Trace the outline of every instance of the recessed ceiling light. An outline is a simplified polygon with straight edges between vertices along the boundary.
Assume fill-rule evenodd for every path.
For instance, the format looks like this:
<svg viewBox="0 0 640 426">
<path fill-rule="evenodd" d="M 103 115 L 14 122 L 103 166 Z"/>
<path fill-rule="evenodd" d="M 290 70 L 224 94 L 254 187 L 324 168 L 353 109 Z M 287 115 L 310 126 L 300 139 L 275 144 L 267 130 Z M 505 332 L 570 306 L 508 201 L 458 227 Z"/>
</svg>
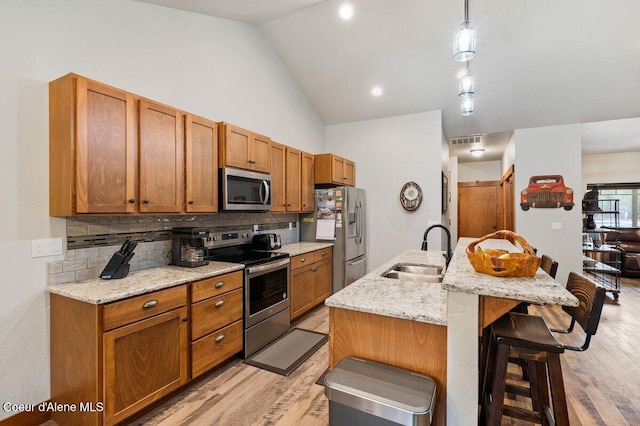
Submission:
<svg viewBox="0 0 640 426">
<path fill-rule="evenodd" d="M 485 150 L 481 148 L 476 148 L 478 149 L 473 149 L 470 151 L 471 153 L 474 157 L 478 157 L 482 156 Z"/>
<path fill-rule="evenodd" d="M 345 20 L 348 20 L 352 18 L 354 11 L 352 5 L 348 3 L 345 3 L 340 7 L 339 12 L 340 17 Z"/>
<path fill-rule="evenodd" d="M 380 97 L 383 92 L 382 88 L 379 86 L 374 86 L 371 91 L 372 95 L 378 97 L 379 95 Z"/>
</svg>

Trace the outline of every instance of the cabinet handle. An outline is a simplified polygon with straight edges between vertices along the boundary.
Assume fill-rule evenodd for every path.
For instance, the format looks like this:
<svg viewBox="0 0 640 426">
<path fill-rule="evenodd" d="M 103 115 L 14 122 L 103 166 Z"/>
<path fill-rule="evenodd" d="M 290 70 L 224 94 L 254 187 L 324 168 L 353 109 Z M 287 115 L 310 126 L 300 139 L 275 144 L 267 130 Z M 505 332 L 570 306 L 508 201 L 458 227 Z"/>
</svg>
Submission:
<svg viewBox="0 0 640 426">
<path fill-rule="evenodd" d="M 215 341 L 217 342 L 221 342 L 225 337 L 225 335 L 221 334 L 223 335 L 218 335 L 220 336 L 216 337 Z"/>
<path fill-rule="evenodd" d="M 194 201 L 193 200 L 189 200 L 188 203 L 188 204 L 193 205 L 194 203 Z"/>
<path fill-rule="evenodd" d="M 325 256 L 326 254 L 326 252 L 321 252 L 321 256 Z"/>
<path fill-rule="evenodd" d="M 343 180 L 347 180 L 347 177 L 344 177 Z"/>
<path fill-rule="evenodd" d="M 305 262 L 305 258 L 301 258 L 300 261 L 301 263 Z"/>
<path fill-rule="evenodd" d="M 157 300 L 150 300 L 143 304 L 143 309 L 147 309 L 155 306 L 159 303 L 158 302 Z"/>
<path fill-rule="evenodd" d="M 225 303 L 224 300 L 219 300 L 221 301 L 216 302 L 215 307 L 222 307 L 224 304 Z"/>
<path fill-rule="evenodd" d="M 144 205 L 145 204 L 149 204 L 150 201 L 148 199 L 144 199 L 146 200 L 143 200 Z"/>
<path fill-rule="evenodd" d="M 287 207 L 291 206 L 291 204 L 287 204 Z"/>
<path fill-rule="evenodd" d="M 132 198 L 127 201 L 132 204 L 135 203 L 135 199 Z"/>
<path fill-rule="evenodd" d="M 284 203 L 281 205 L 286 207 L 286 203 Z"/>
<path fill-rule="evenodd" d="M 317 269 L 312 269 L 312 272 L 316 272 L 319 270 Z"/>
<path fill-rule="evenodd" d="M 217 288 L 218 289 L 223 287 L 225 283 L 223 282 L 225 281 L 220 281 L 215 284 L 215 288 Z"/>
</svg>

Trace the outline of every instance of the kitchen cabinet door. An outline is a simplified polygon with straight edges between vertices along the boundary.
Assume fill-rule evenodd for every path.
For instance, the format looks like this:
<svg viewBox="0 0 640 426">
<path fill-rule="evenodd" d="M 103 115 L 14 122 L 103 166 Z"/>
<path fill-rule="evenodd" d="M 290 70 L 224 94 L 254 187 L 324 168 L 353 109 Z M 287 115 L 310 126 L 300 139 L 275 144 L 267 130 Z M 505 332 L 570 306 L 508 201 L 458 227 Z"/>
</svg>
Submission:
<svg viewBox="0 0 640 426">
<path fill-rule="evenodd" d="M 284 212 L 286 208 L 285 196 L 285 167 L 286 163 L 285 156 L 285 146 L 279 143 L 271 141 L 271 212 Z"/>
<path fill-rule="evenodd" d="M 325 299 L 331 295 L 332 291 L 332 258 L 330 257 L 313 265 L 315 270 L 315 282 L 313 300 L 314 298 L 314 304 L 321 304 Z"/>
<path fill-rule="evenodd" d="M 286 151 L 286 176 L 285 180 L 286 190 L 286 212 L 300 212 L 301 208 L 300 188 L 301 178 L 301 151 L 287 146 Z"/>
<path fill-rule="evenodd" d="M 251 137 L 251 132 L 228 123 L 222 123 L 220 143 L 220 167 L 235 167 L 245 169 L 251 169 L 251 159 L 250 155 Z"/>
<path fill-rule="evenodd" d="M 290 280 L 290 290 L 291 296 L 290 315 L 291 319 L 294 319 L 313 307 L 313 295 L 314 265 L 308 265 L 291 271 Z"/>
<path fill-rule="evenodd" d="M 269 137 L 251 132 L 252 137 L 252 141 L 250 154 L 252 170 L 259 172 L 270 173 L 270 163 L 271 149 L 270 151 L 271 140 Z"/>
<path fill-rule="evenodd" d="M 131 213 L 135 211 L 136 164 L 135 151 L 135 101 L 129 93 L 111 87 L 73 74 L 69 74 L 49 83 L 50 103 L 50 216 L 69 216 L 79 213 Z"/>
<path fill-rule="evenodd" d="M 188 348 L 187 308 L 183 307 L 132 324 L 115 329 L 104 334 L 104 424 L 111 425 L 117 423 L 174 390 L 187 382 Z"/>
<path fill-rule="evenodd" d="M 271 159 L 271 141 L 269 137 L 249 131 L 228 123 L 222 123 L 219 142 L 220 150 L 220 167 L 233 167 L 267 173 L 270 173 Z"/>
<path fill-rule="evenodd" d="M 185 191 L 186 203 L 185 208 L 187 212 L 196 212 L 209 213 L 218 212 L 218 136 L 217 123 L 207 119 L 187 114 L 185 118 L 185 168 L 186 182 Z"/>
<path fill-rule="evenodd" d="M 355 163 L 349 160 L 344 159 L 344 173 L 343 179 L 345 183 L 345 185 L 351 186 L 355 186 Z"/>
<path fill-rule="evenodd" d="M 313 212 L 315 208 L 314 187 L 314 155 L 304 152 L 302 154 L 300 187 L 301 201 L 301 212 Z"/>
<path fill-rule="evenodd" d="M 140 100 L 139 138 L 140 174 L 140 199 L 139 210 L 144 213 L 151 212 L 176 213 L 182 210 L 184 195 L 184 144 L 182 132 L 182 116 L 178 110 L 146 100 Z"/>
<path fill-rule="evenodd" d="M 336 156 L 332 156 L 331 160 L 332 164 L 331 171 L 332 175 L 332 181 L 340 184 L 344 183 L 346 179 L 344 172 L 345 172 L 345 161 L 343 158 Z"/>
</svg>

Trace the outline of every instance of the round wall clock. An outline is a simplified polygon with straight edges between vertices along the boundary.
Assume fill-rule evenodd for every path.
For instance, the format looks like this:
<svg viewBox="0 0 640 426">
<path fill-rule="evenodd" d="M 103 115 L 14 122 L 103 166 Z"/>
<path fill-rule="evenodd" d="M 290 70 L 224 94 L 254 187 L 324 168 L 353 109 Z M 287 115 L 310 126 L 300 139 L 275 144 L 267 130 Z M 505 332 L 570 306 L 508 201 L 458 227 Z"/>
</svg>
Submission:
<svg viewBox="0 0 640 426">
<path fill-rule="evenodd" d="M 400 192 L 400 201 L 404 209 L 408 211 L 413 211 L 419 208 L 422 200 L 422 192 L 420 187 L 416 182 L 411 181 L 404 184 Z"/>
</svg>

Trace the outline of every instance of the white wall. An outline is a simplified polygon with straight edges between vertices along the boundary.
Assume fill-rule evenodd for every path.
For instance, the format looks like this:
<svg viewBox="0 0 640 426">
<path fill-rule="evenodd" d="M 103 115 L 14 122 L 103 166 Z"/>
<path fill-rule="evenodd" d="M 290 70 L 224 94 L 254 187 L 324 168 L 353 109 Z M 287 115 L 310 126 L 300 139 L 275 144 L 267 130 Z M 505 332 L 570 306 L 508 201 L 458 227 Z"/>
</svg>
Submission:
<svg viewBox="0 0 640 426">
<path fill-rule="evenodd" d="M 442 136 L 441 112 L 438 111 L 326 126 L 326 150 L 356 161 L 356 186 L 364 188 L 367 192 L 368 270 L 372 269 L 409 248 L 420 248 L 424 232 L 431 222 L 441 223 L 441 179 L 442 165 L 441 142 Z M 423 193 L 423 203 L 417 211 L 406 212 L 400 204 L 399 195 L 402 186 L 410 180 L 419 184 Z M 431 248 L 439 248 L 441 236 L 435 231 L 429 238 Z"/>
<path fill-rule="evenodd" d="M 452 238 L 452 246 L 455 248 L 458 238 L 458 231 L 457 227 L 458 223 L 458 184 L 459 180 L 458 175 L 459 164 L 457 155 L 449 158 L 449 172 L 450 176 L 449 185 L 450 196 L 449 213 L 449 227 Z"/>
<path fill-rule="evenodd" d="M 55 257 L 31 259 L 31 239 L 65 236 L 64 220 L 48 217 L 48 82 L 71 71 L 217 121 L 225 120 L 264 134 L 284 143 L 315 153 L 324 152 L 324 126 L 273 49 L 256 26 L 189 13 L 128 0 L 3 0 L 0 4 L 0 118 L 3 133 L 0 142 L 0 192 L 3 198 L 0 213 L 0 290 L 2 297 L 0 308 L 0 402 L 37 403 L 50 397 L 49 376 L 48 300 L 46 290 L 46 263 Z M 11 415 L 0 408 L 0 420 Z"/>
<path fill-rule="evenodd" d="M 586 189 L 586 185 L 590 183 L 613 183 L 640 182 L 640 152 L 626 152 L 624 153 L 596 154 L 586 154 L 582 156 L 582 191 L 577 193 L 584 195 Z"/>
<path fill-rule="evenodd" d="M 506 147 L 501 160 L 501 171 L 502 175 L 513 165 L 515 164 L 515 141 L 513 133 L 509 142 Z"/>
<path fill-rule="evenodd" d="M 500 161 L 480 161 L 476 162 L 458 163 L 458 176 L 459 182 L 490 181 L 501 180 L 502 176 L 501 163 Z"/>
<path fill-rule="evenodd" d="M 528 186 L 529 178 L 533 175 L 559 174 L 564 177 L 565 185 L 574 189 L 576 206 L 570 211 L 566 211 L 562 208 L 533 208 L 524 212 L 520 207 L 516 208 L 516 230 L 533 246 L 537 248 L 539 254 L 547 254 L 559 262 L 559 266 L 556 280 L 564 284 L 570 271 L 580 272 L 582 268 L 581 255 L 581 241 L 582 223 L 580 198 L 577 190 L 581 184 L 581 141 L 580 124 L 516 130 L 514 134 L 515 144 L 515 160 L 516 194 Z M 560 223 L 562 229 L 556 232 L 551 229 L 553 222 Z M 515 202 L 519 205 L 519 195 Z"/>
</svg>

